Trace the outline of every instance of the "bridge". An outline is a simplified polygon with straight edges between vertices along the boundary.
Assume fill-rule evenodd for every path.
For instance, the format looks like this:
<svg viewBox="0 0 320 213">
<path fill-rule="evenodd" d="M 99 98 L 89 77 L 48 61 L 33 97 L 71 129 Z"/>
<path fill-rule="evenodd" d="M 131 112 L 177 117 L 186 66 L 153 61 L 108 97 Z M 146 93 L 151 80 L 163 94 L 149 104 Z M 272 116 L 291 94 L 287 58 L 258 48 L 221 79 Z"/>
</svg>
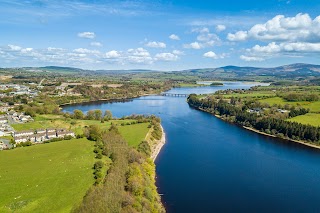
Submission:
<svg viewBox="0 0 320 213">
<path fill-rule="evenodd" d="M 190 95 L 188 94 L 184 94 L 170 93 L 161 93 L 162 96 L 166 96 L 177 97 L 187 97 Z"/>
</svg>

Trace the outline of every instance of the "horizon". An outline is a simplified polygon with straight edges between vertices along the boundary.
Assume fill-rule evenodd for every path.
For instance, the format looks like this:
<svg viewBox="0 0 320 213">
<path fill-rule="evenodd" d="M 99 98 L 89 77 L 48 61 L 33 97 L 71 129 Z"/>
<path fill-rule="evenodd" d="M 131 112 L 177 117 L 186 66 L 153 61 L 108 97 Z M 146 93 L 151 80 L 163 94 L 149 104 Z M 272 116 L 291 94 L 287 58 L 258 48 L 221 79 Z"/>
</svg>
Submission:
<svg viewBox="0 0 320 213">
<path fill-rule="evenodd" d="M 171 71 L 175 70 L 204 69 L 210 67 L 238 66 L 243 67 L 276 67 L 296 63 L 316 64 L 319 59 L 320 43 L 320 4 L 315 2 L 309 2 L 307 6 L 303 0 L 273 0 L 266 2 L 256 2 L 249 0 L 234 2 L 204 1 L 200 4 L 195 1 L 152 1 L 122 1 L 114 0 L 109 2 L 81 0 L 72 1 L 64 0 L 52 1 L 40 0 L 34 1 L 2 0 L 0 4 L 0 26 L 3 30 L 1 37 L 0 50 L 0 59 L 1 67 L 38 67 L 50 65 L 66 67 L 77 67 L 81 69 L 96 70 L 130 70 L 137 69 Z"/>
<path fill-rule="evenodd" d="M 302 63 L 296 62 L 298 63 L 284 64 L 277 66 L 268 66 L 263 67 L 255 66 L 238 66 L 230 64 L 228 65 L 216 67 L 193 68 L 192 68 L 177 70 L 163 70 L 147 69 L 143 68 L 125 69 L 87 69 L 78 67 L 70 66 L 47 65 L 43 66 L 31 66 L 13 67 L 0 67 L 2 69 L 10 69 L 29 68 L 46 68 L 50 67 L 65 68 L 76 69 L 92 71 L 129 71 L 136 70 L 156 72 L 178 72 L 191 70 L 214 69 L 229 67 L 246 68 L 269 69 L 281 67 L 290 66 L 295 65 L 320 66 L 320 64 Z"/>
</svg>

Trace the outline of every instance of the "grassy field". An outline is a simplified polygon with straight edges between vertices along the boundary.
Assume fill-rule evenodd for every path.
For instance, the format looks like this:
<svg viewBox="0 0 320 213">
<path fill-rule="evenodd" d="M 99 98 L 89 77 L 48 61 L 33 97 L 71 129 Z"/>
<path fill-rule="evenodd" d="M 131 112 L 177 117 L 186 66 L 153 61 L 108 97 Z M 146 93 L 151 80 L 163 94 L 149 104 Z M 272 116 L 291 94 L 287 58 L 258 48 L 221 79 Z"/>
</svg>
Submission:
<svg viewBox="0 0 320 213">
<path fill-rule="evenodd" d="M 320 126 L 320 114 L 310 113 L 306 113 L 308 114 L 298 116 L 287 120 L 292 121 L 293 121 L 304 124 L 309 124 L 315 126 Z"/>
<path fill-rule="evenodd" d="M 270 98 L 259 100 L 259 101 L 263 103 L 268 103 L 269 105 L 278 104 L 283 105 L 288 104 L 293 106 L 297 106 L 299 105 L 302 107 L 311 109 L 310 110 L 310 112 L 315 113 L 319 113 L 320 111 L 320 101 L 311 102 L 305 101 L 291 102 L 281 99 L 283 98 L 277 97 L 272 97 L 274 98 Z"/>
<path fill-rule="evenodd" d="M 180 83 L 179 86 L 182 87 L 199 87 L 206 86 L 208 85 L 193 83 Z"/>
<path fill-rule="evenodd" d="M 243 98 L 248 97 L 254 97 L 258 98 L 263 97 L 270 97 L 275 96 L 274 92 L 253 92 L 249 93 L 236 93 L 228 95 L 223 95 L 223 97 L 228 98 L 235 97 L 239 97 Z"/>
<path fill-rule="evenodd" d="M 83 130 L 85 126 L 94 125 L 98 125 L 104 130 L 110 128 L 111 122 L 118 125 L 119 130 L 122 135 L 131 146 L 136 147 L 144 139 L 146 135 L 149 130 L 148 128 L 148 123 L 136 124 L 121 126 L 122 123 L 129 123 L 135 120 L 112 120 L 108 122 L 101 123 L 100 121 L 94 120 L 84 120 L 66 119 L 59 115 L 37 115 L 34 122 L 23 124 L 15 124 L 11 126 L 17 131 L 34 129 L 57 128 L 63 128 L 74 131 L 77 134 L 83 134 Z"/>
<path fill-rule="evenodd" d="M 118 127 L 121 134 L 123 136 L 130 146 L 137 147 L 140 143 L 140 142 L 144 140 L 149 130 L 148 125 L 150 124 L 148 123 L 140 123 L 142 124 L 128 125 L 124 126 L 120 126 Z"/>
<path fill-rule="evenodd" d="M 1 182 L 0 193 L 0 212 L 70 212 L 73 206 L 79 204 L 88 189 L 93 183 L 92 166 L 95 161 L 94 157 L 93 148 L 94 143 L 85 139 L 72 139 L 72 140 L 33 146 L 0 152 L 0 178 Z"/>
</svg>

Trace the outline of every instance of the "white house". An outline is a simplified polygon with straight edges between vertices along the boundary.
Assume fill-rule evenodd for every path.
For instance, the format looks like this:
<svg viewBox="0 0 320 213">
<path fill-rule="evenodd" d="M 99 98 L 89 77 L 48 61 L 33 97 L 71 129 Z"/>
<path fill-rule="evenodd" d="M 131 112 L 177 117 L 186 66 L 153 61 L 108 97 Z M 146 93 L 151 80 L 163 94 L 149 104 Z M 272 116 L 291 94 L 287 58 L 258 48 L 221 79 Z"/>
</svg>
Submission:
<svg viewBox="0 0 320 213">
<path fill-rule="evenodd" d="M 14 139 L 16 143 L 27 142 L 28 141 L 28 137 L 22 136 L 18 137 L 14 137 Z"/>
<path fill-rule="evenodd" d="M 0 142 L 0 150 L 1 150 L 5 149 L 6 145 L 1 141 Z"/>
<path fill-rule="evenodd" d="M 46 134 L 44 133 L 39 133 L 35 135 L 35 142 L 41 143 L 42 142 L 46 140 Z"/>
<path fill-rule="evenodd" d="M 34 131 L 32 130 L 26 130 L 28 131 L 24 131 L 14 132 L 14 137 L 19 137 L 33 135 L 34 133 Z"/>
<path fill-rule="evenodd" d="M 46 132 L 46 130 L 44 129 L 37 129 L 36 132 L 38 134 L 45 134 Z"/>
<path fill-rule="evenodd" d="M 9 122 L 8 121 L 6 117 L 0 117 L 0 124 L 4 124 Z"/>
<path fill-rule="evenodd" d="M 48 133 L 54 133 L 52 132 L 56 133 L 56 129 L 52 128 L 47 128 L 46 131 Z"/>
<path fill-rule="evenodd" d="M 46 135 L 48 139 L 57 138 L 57 136 L 56 132 L 48 132 L 47 135 Z"/>
</svg>

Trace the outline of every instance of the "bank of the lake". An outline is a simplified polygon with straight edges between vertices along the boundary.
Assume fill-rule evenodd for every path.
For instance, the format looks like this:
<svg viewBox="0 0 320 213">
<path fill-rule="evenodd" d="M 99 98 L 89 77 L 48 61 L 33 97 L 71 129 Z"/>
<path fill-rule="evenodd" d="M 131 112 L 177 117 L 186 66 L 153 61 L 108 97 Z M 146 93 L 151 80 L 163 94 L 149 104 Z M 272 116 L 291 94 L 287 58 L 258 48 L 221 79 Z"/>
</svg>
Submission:
<svg viewBox="0 0 320 213">
<path fill-rule="evenodd" d="M 165 132 L 162 126 L 163 125 L 160 125 L 162 133 L 161 139 L 156 141 L 154 147 L 152 147 L 151 154 L 151 158 L 154 162 L 155 161 L 161 150 L 165 144 L 166 141 L 165 136 Z"/>
<path fill-rule="evenodd" d="M 289 138 L 282 138 L 278 137 L 275 135 L 269 134 L 258 130 L 250 127 L 244 126 L 240 126 L 245 129 L 256 133 L 262 135 L 269 137 L 277 138 L 283 140 L 299 144 L 313 148 L 318 149 L 320 149 L 320 146 L 313 144 L 309 143 L 305 141 L 294 140 Z M 197 108 L 197 109 L 206 113 L 208 113 L 226 122 L 228 122 L 221 116 L 216 114 L 212 114 L 212 113 L 202 108 Z"/>
</svg>

